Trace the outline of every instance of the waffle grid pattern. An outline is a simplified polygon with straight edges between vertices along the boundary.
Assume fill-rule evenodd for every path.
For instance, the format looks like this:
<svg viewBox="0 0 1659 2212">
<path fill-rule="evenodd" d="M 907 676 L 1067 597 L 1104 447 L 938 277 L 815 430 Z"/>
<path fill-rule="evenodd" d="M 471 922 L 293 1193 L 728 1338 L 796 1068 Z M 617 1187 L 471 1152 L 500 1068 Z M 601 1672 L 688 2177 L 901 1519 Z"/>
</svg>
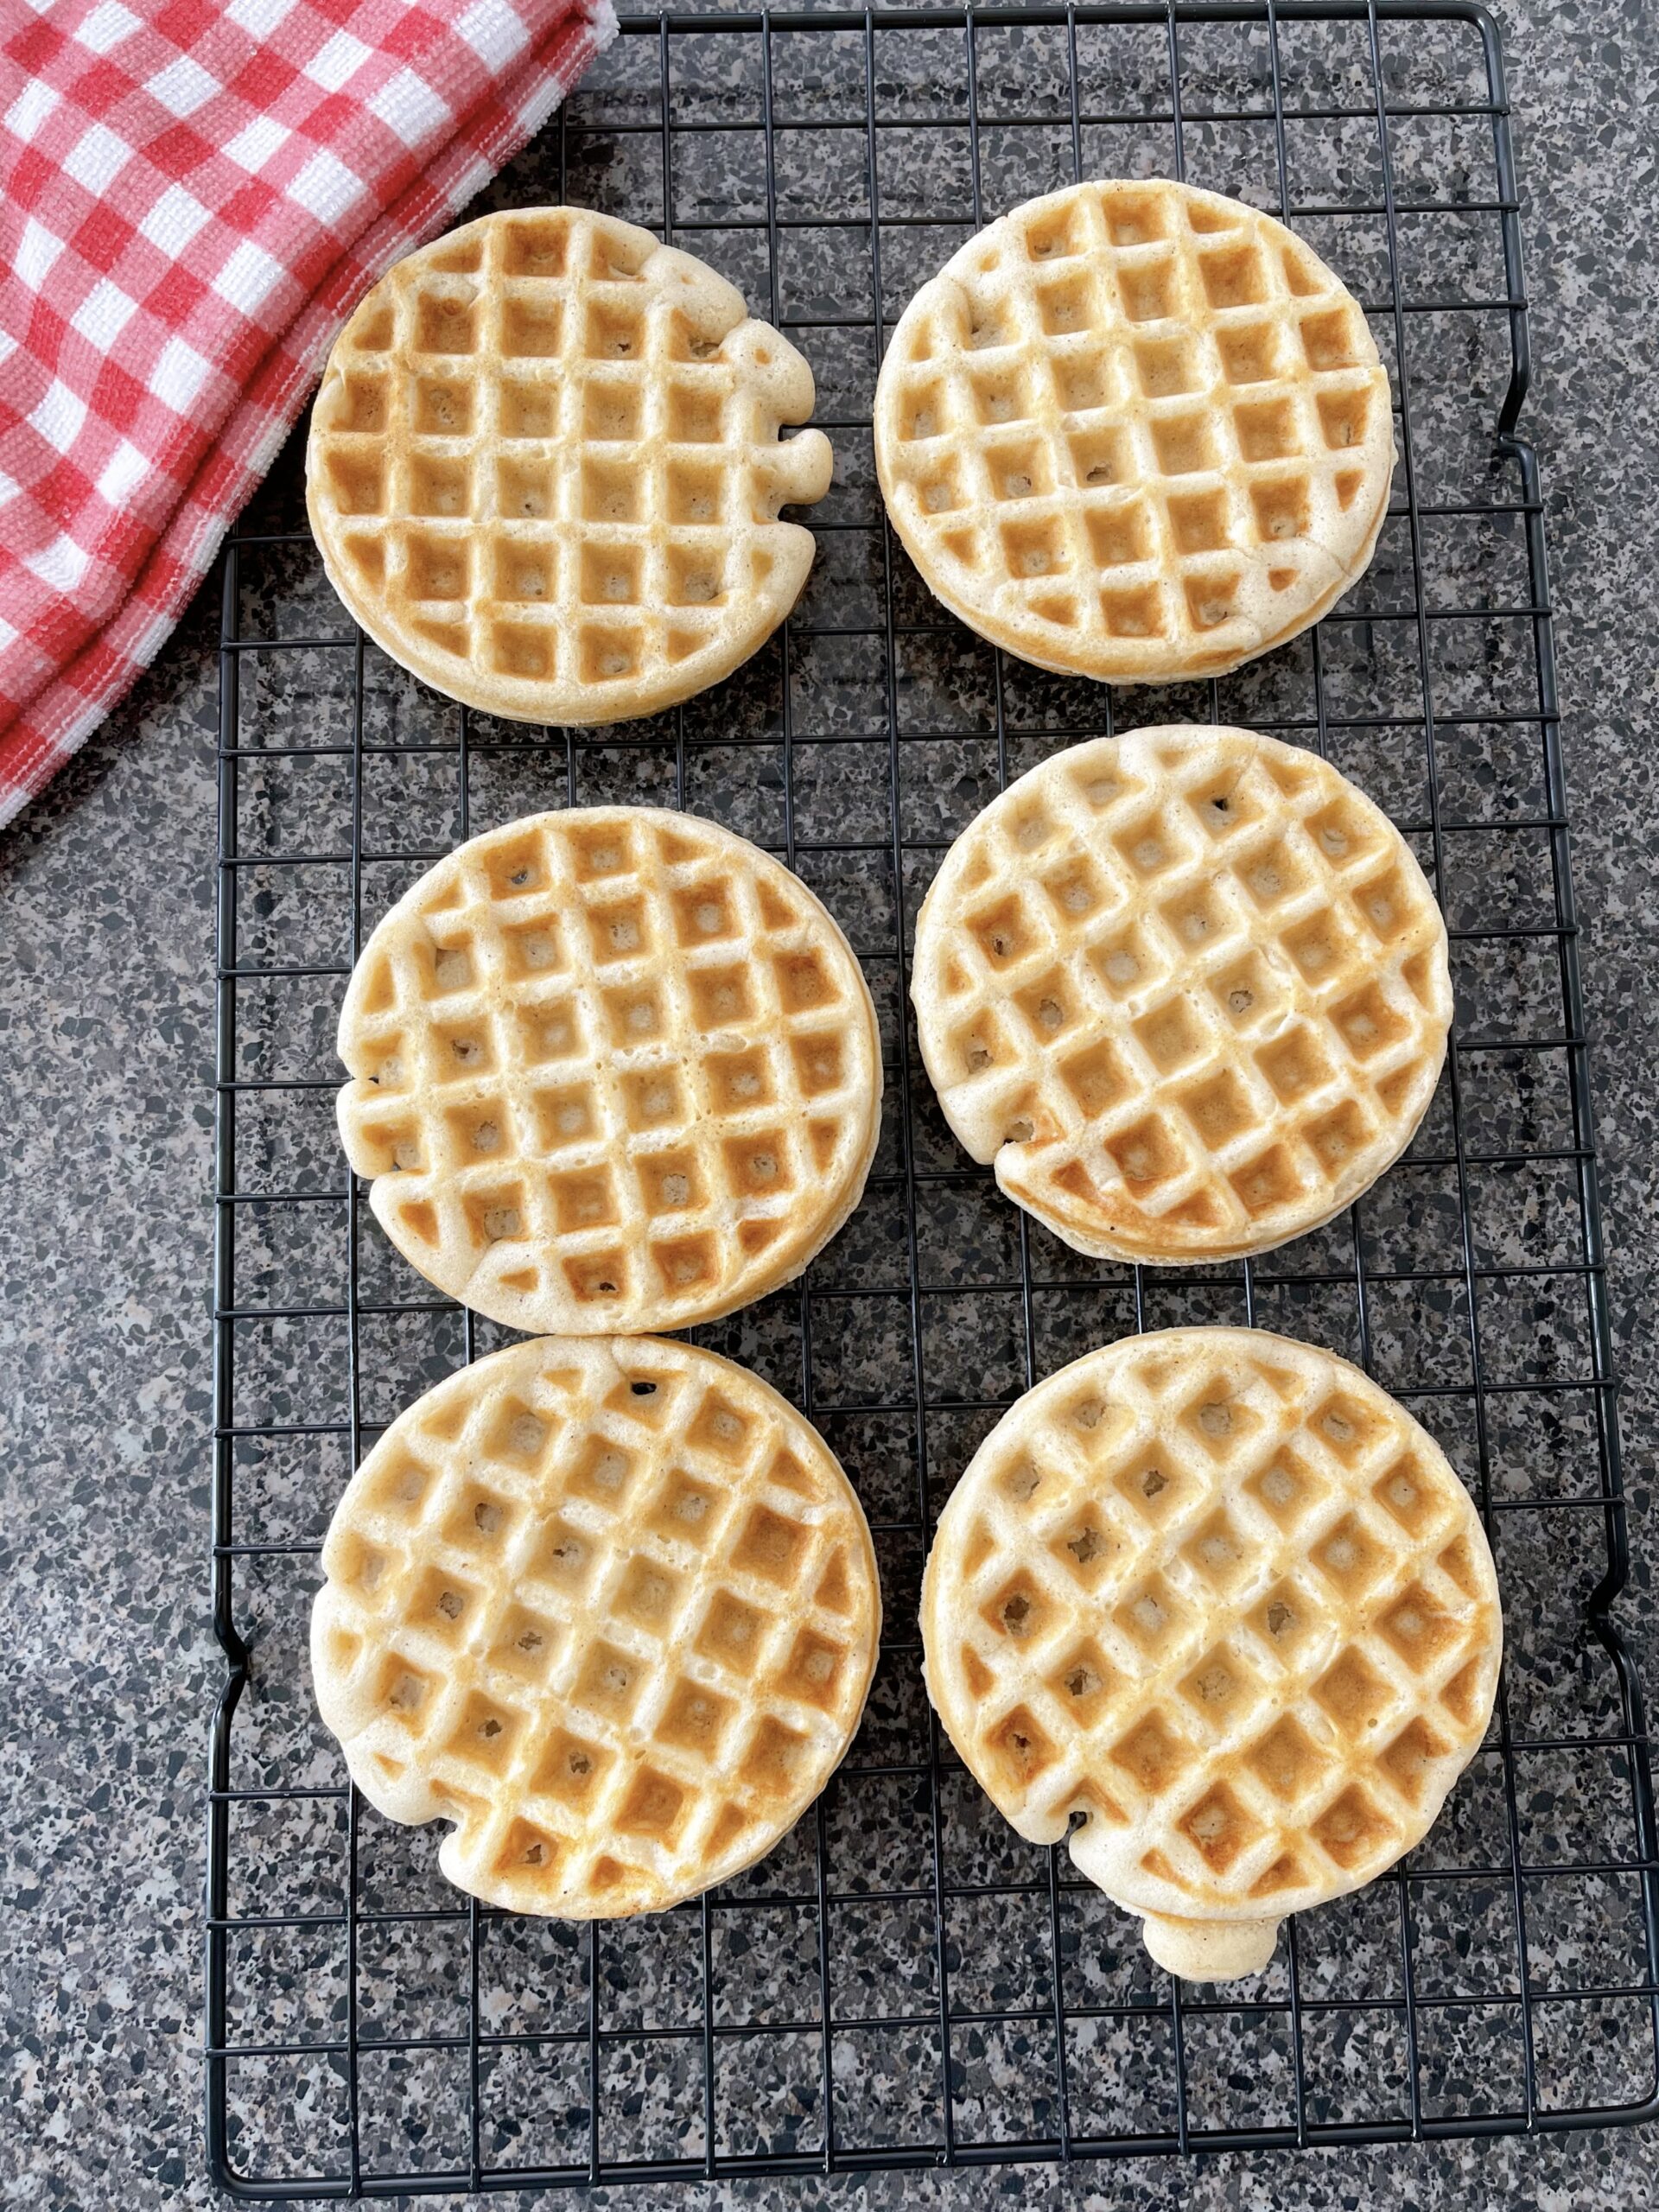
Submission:
<svg viewBox="0 0 1659 2212">
<path fill-rule="evenodd" d="M 953 1129 L 1009 1194 L 1083 1251 L 1170 1264 L 1265 1249 L 1319 1224 L 1356 1198 L 1403 1150 L 1428 1106 L 1444 1056 L 1452 1003 L 1443 922 L 1411 850 L 1378 808 L 1317 757 L 1250 732 L 1170 727 L 1074 747 L 1020 779 L 963 833 L 929 893 L 918 922 L 912 991 L 927 1066 Z"/>
<path fill-rule="evenodd" d="M 857 1204 L 878 1135 L 882 1068 L 874 1009 L 855 955 L 812 893 L 765 853 L 710 823 L 666 811 L 616 807 L 531 817 L 475 839 L 430 870 L 379 925 L 365 950 L 341 1010 L 339 1050 L 353 1078 L 340 1093 L 339 1125 L 354 1172 L 373 1179 L 371 1204 L 394 1244 L 438 1287 L 509 1326 L 581 1333 L 686 1326 L 728 1311 L 797 1274 Z"/>
<path fill-rule="evenodd" d="M 1388 380 L 1362 312 L 1336 276 L 1281 224 L 1236 201 L 1168 181 L 1077 185 L 1019 207 L 963 247 L 906 309 L 885 356 L 874 406 L 878 465 L 895 527 L 930 586 L 963 620 L 1015 654 L 1052 669 L 1126 683 L 1221 673 L 1280 644 L 1316 620 L 1368 565 L 1386 509 L 1394 459 Z"/>
<path fill-rule="evenodd" d="M 531 1341 L 489 1357 L 436 1387 L 394 1423 L 354 1477 L 330 1527 L 311 1643 L 319 1700 L 362 1790 L 391 1819 L 455 1822 L 439 1853 L 443 1872 L 461 1888 L 505 1909 L 580 1918 L 660 1910 L 725 1878 L 769 1849 L 823 1787 L 855 1730 L 874 1664 L 881 1610 L 868 1529 L 843 1474 L 814 1432 L 769 1387 L 716 1356 L 658 1340 Z"/>
<path fill-rule="evenodd" d="M 1057 1842 L 1080 1810 L 1071 1855 L 1116 1901 L 1144 1912 L 1218 1918 L 1299 1910 L 1371 1879 L 1424 1834 L 1485 1729 L 1495 1691 L 1501 1628 L 1491 1557 L 1471 1503 L 1437 1446 L 1400 1407 L 1345 1362 L 1262 1332 L 1195 1328 L 1130 1339 L 1085 1357 L 1030 1393 L 998 1424 L 951 1496 L 930 1559 L 923 1608 L 929 1688 L 955 1745 L 1008 1819 L 1031 1840 Z"/>
<path fill-rule="evenodd" d="M 484 217 L 399 263 L 364 301 L 336 344 L 314 413 L 308 467 L 310 517 L 332 580 L 353 615 L 392 654 L 441 689 L 489 711 L 533 721 L 583 724 L 655 712 L 715 682 L 755 650 L 794 602 L 813 559 L 810 531 L 778 519 L 783 505 L 819 499 L 830 485 L 831 448 L 818 430 L 780 443 L 779 426 L 805 421 L 814 401 L 810 368 L 778 333 L 749 317 L 740 293 L 700 262 L 614 219 L 561 208 Z"/>
</svg>

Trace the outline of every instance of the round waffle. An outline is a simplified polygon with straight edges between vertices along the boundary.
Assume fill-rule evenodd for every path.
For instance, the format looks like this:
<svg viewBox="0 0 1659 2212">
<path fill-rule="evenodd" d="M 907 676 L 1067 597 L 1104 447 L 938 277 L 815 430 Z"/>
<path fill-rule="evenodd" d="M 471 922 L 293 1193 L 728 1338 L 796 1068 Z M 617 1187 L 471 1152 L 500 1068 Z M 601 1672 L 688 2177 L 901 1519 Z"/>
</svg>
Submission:
<svg viewBox="0 0 1659 2212">
<path fill-rule="evenodd" d="M 771 1388 L 734 1363 L 686 1344 L 647 1338 L 524 1342 L 448 1377 L 394 1421 L 353 1478 L 331 1523 L 312 1621 L 312 1664 L 320 1708 L 365 1796 L 393 1821 L 454 1822 L 439 1853 L 442 1872 L 461 1890 L 509 1910 L 580 1919 L 662 1910 L 728 1878 L 768 1851 L 823 1789 L 857 1728 L 877 1656 L 881 1603 L 868 1526 L 845 1475 L 817 1433 Z"/>
<path fill-rule="evenodd" d="M 1006 1192 L 1078 1251 L 1168 1267 L 1263 1251 L 1318 1226 L 1351 1204 L 1402 1154 L 1428 1107 L 1443 1060 L 1452 1008 L 1445 925 L 1411 849 L 1377 806 L 1317 756 L 1242 729 L 1173 725 L 1086 744 L 1057 755 L 1011 785 L 957 840 L 922 904 L 912 983 L 925 1061 L 952 1129 Z"/>
<path fill-rule="evenodd" d="M 307 465 L 308 514 L 329 577 L 353 617 L 386 652 L 437 689 L 493 714 L 538 722 L 589 725 L 658 712 L 725 677 L 760 645 L 794 604 L 813 560 L 812 533 L 779 517 L 783 505 L 818 500 L 831 480 L 831 447 L 817 429 L 780 443 L 779 426 L 804 422 L 813 408 L 814 381 L 807 362 L 708 266 L 634 226 L 592 213 L 557 207 L 497 213 L 467 225 L 397 264 L 359 306 L 332 351 L 312 417 Z"/>
<path fill-rule="evenodd" d="M 1387 506 L 1394 452 L 1388 378 L 1360 308 L 1334 274 L 1281 223 L 1235 200 L 1167 181 L 1084 183 L 1024 203 L 969 240 L 912 299 L 893 330 L 874 403 L 877 469 L 894 526 L 929 588 L 966 623 L 1014 655 L 1051 670 L 1125 683 L 1219 674 L 1281 644 L 1317 620 L 1369 564 Z"/>
<path fill-rule="evenodd" d="M 352 1075 L 337 1102 L 341 1139 L 378 1218 L 398 1249 L 437 1287 L 494 1319 L 531 1332 L 595 1333 L 691 1326 L 760 1297 L 799 1274 L 857 1205 L 879 1135 L 881 1065 L 875 1014 L 856 958 L 827 909 L 793 874 L 747 842 L 702 819 L 624 806 L 530 817 L 468 842 L 427 872 L 381 921 L 365 946 L 341 1007 L 337 1050 Z"/>
<path fill-rule="evenodd" d="M 1144 1916 L 1147 1947 L 1161 1964 L 1195 1980 L 1258 1972 L 1271 1958 L 1280 1919 L 1369 1882 L 1424 1836 L 1485 1731 L 1496 1691 L 1503 1628 L 1492 1558 L 1471 1501 L 1437 1445 L 1405 1410 L 1345 1360 L 1262 1331 L 1192 1327 L 1129 1338 L 1085 1357 L 1025 1395 L 993 1429 L 946 1503 L 924 1578 L 922 1618 L 928 1691 L 957 1749 L 1007 1819 L 1032 1842 L 1069 1840 L 1073 1862 L 1117 1903 Z"/>
</svg>

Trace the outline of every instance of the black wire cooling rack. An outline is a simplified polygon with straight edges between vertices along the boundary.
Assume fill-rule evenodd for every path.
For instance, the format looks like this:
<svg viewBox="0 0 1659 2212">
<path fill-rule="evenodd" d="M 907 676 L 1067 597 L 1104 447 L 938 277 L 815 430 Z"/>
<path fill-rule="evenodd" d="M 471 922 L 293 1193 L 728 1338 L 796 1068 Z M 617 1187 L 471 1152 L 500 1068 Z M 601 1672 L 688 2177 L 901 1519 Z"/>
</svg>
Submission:
<svg viewBox="0 0 1659 2212">
<path fill-rule="evenodd" d="M 779 637 L 728 684 L 658 721 L 580 734 L 491 722 L 429 694 L 353 632 L 322 579 L 287 461 L 229 546 L 224 567 L 219 781 L 213 1612 L 228 1670 L 213 1726 L 207 1975 L 208 2157 L 221 2184 L 270 2198 L 944 2164 L 1586 2127 L 1659 2113 L 1659 1898 L 1648 1751 L 1637 1677 L 1608 1611 L 1628 1572 L 1537 469 L 1516 426 L 1529 375 L 1515 181 L 1497 32 L 1473 4 L 1240 4 L 639 17 L 485 204 L 570 199 L 654 226 L 716 264 L 810 356 L 838 463 L 807 594 Z M 353 1795 L 313 1708 L 303 1641 L 321 1532 L 352 1466 L 403 1404 L 499 1334 L 430 1295 L 385 1245 L 333 1136 L 334 1008 L 363 933 L 419 869 L 461 837 L 535 808 L 626 798 L 702 810 L 776 850 L 814 885 L 849 930 L 884 1018 L 888 1118 L 864 1205 L 802 1284 L 702 1334 L 796 1396 L 848 1465 L 877 1531 L 891 1636 L 864 1727 L 833 1787 L 785 1845 L 721 1892 L 658 1919 L 581 1928 L 518 1920 L 468 1904 L 435 1876 L 436 1834 L 391 1827 Z M 914 1623 L 919 1563 L 943 1495 L 1002 1404 L 1068 1358 L 1135 1326 L 1255 1320 L 1355 1356 L 1436 1432 L 1476 1493 L 1503 1580 L 1509 1648 L 1493 1731 L 1431 1835 L 1390 1877 L 1291 1924 L 1267 1974 L 1198 1997 L 1150 1967 L 1130 1919 L 1004 1826 L 942 1743 L 922 1697 Z M 1006 1204 L 953 1145 L 924 1080 L 905 1005 L 909 923 L 942 851 L 995 789 L 1058 745 L 1141 722 L 1214 718 L 1267 728 L 1325 753 L 1389 808 L 1421 853 L 1448 914 L 1459 1013 L 1442 1090 L 1409 1155 L 1349 1217 L 1253 1266 L 1162 1276 L 1080 1261 Z M 901 306 L 974 225 L 1074 175 L 1174 173 L 1284 212 L 1363 297 L 1397 396 L 1395 501 L 1370 573 L 1308 638 L 1217 684 L 1127 693 L 1058 681 L 994 652 L 940 614 L 885 528 L 867 427 L 875 362 Z"/>
</svg>

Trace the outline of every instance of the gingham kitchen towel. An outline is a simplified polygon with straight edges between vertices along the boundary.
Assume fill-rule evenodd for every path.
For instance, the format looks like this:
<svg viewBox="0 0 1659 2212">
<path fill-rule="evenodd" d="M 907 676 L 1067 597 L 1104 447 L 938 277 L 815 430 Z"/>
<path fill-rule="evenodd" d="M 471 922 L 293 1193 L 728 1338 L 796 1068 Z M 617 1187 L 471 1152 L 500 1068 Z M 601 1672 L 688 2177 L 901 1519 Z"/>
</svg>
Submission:
<svg viewBox="0 0 1659 2212">
<path fill-rule="evenodd" d="M 10 819 L 107 714 L 164 640 L 296 416 L 339 327 L 370 284 L 397 257 L 443 227 L 541 123 L 616 28 L 610 0 L 0 0 L 0 824 Z"/>
</svg>

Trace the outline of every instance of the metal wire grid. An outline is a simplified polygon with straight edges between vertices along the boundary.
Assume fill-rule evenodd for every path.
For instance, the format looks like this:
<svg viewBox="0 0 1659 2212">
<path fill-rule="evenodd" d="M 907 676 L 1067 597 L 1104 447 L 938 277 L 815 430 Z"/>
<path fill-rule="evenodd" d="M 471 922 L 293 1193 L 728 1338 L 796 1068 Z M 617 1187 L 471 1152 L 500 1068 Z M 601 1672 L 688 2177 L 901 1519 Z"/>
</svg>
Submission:
<svg viewBox="0 0 1659 2212">
<path fill-rule="evenodd" d="M 321 594 L 322 628 L 284 636 L 305 531 L 244 525 L 224 562 L 219 800 L 213 1600 L 228 1674 L 213 1725 L 207 1938 L 207 2137 L 215 2179 L 243 2196 L 359 2195 L 1413 2139 L 1629 2122 L 1659 2113 L 1659 1864 L 1640 1687 L 1608 1609 L 1628 1573 L 1537 467 L 1516 428 L 1530 370 L 1507 101 L 1496 26 L 1469 0 L 632 17 L 588 111 L 579 98 L 536 152 L 537 182 L 656 226 L 707 255 L 760 245 L 769 315 L 814 357 L 840 333 L 868 333 L 868 359 L 842 398 L 820 363 L 821 414 L 855 491 L 814 514 L 823 572 L 769 659 L 775 707 L 759 730 L 682 711 L 631 734 L 523 733 L 447 707 L 435 741 L 383 738 L 370 650 Z M 826 1261 L 768 1308 L 701 1334 L 771 1371 L 839 1445 L 872 1510 L 893 1630 L 867 1729 L 816 1814 L 749 1878 L 645 1929 L 546 1930 L 539 1957 L 497 1965 L 524 1923 L 398 1880 L 435 1853 L 433 1836 L 384 1828 L 332 1770 L 279 1755 L 270 1715 L 309 1713 L 302 1637 L 320 1529 L 343 1478 L 400 1402 L 493 1332 L 378 1266 L 376 1227 L 326 1136 L 313 1156 L 282 1117 L 327 1104 L 337 993 L 388 887 L 484 823 L 480 791 L 506 765 L 491 815 L 637 791 L 732 818 L 836 897 L 886 1015 L 891 1121 L 862 1212 L 887 1239 L 885 1288 Z M 1462 1004 L 1443 1095 L 1409 1159 L 1346 1223 L 1262 1262 L 1182 1281 L 1078 1262 L 1007 1207 L 939 1135 L 903 1008 L 909 917 L 960 821 L 1033 758 L 1114 724 L 1191 716 L 1192 697 L 1079 688 L 1033 709 L 1017 664 L 990 657 L 978 720 L 939 725 L 912 663 L 964 644 L 910 580 L 861 461 L 873 365 L 910 287 L 892 276 L 907 230 L 974 223 L 1063 175 L 1021 181 L 1005 149 L 1034 130 L 1085 175 L 1102 127 L 1150 133 L 1182 176 L 1238 190 L 1217 146 L 1230 124 L 1272 135 L 1261 201 L 1306 228 L 1322 216 L 1380 226 L 1374 319 L 1398 399 L 1393 605 L 1313 633 L 1300 710 L 1208 685 L 1196 712 L 1272 725 L 1339 760 L 1414 761 L 1423 801 L 1388 798 L 1448 905 Z M 914 1571 L 954 1471 L 1009 1396 L 1102 1336 L 1173 1319 L 1258 1319 L 1348 1349 L 1434 1427 L 1471 1478 L 1506 1582 L 1510 1649 L 1491 1743 L 1420 1853 L 1357 1901 L 1294 1922 L 1267 1976 L 1198 1999 L 1144 1965 L 1127 1924 L 1051 1853 L 1011 1840 L 956 1764 L 915 1693 Z M 1481 497 L 1428 498 L 1446 353 L 1433 317 L 1489 318 L 1503 334 L 1493 460 Z M 1496 226 L 1501 289 L 1410 290 L 1406 221 Z M 791 233 L 811 230 L 868 250 L 868 312 L 799 312 L 782 273 Z M 676 176 L 699 133 L 753 145 L 765 187 L 749 214 L 682 213 Z M 887 146 L 906 131 L 965 149 L 969 206 L 888 213 Z M 1524 692 L 1446 711 L 1440 641 L 1466 623 L 1490 674 L 1501 625 L 1520 626 Z M 411 759 L 454 785 L 437 837 L 377 838 L 370 790 L 383 765 Z M 1436 531 L 1506 532 L 1525 594 L 1437 597 Z M 1357 127 L 1370 138 L 1373 187 L 1326 200 L 1293 195 L 1293 137 Z M 834 143 L 851 213 L 791 212 L 779 154 L 808 129 Z M 850 733 L 803 684 L 824 643 L 873 652 L 872 715 Z M 1398 177 L 1399 135 L 1432 122 L 1482 146 L 1447 198 Z M 334 760 L 340 836 L 289 836 L 271 783 Z M 1345 713 L 1337 669 L 1373 666 L 1403 637 L 1419 695 Z M 281 959 L 283 926 L 345 882 L 337 957 Z M 880 1302 L 888 1387 L 859 1389 L 847 1317 Z M 340 1400 L 308 1420 L 300 1335 L 326 1331 Z M 1026 106 L 984 91 L 1016 53 L 1047 57 Z M 380 1341 L 402 1322 L 451 1334 L 410 1371 Z M 1112 74 L 1114 36 L 1160 57 L 1161 92 Z M 628 139 L 660 146 L 660 206 L 640 207 Z M 333 669 L 308 705 L 271 690 L 276 666 Z M 836 592 L 838 535 L 863 550 L 865 596 Z M 1324 76 L 1293 60 L 1317 34 L 1344 59 Z M 1521 960 L 1548 987 L 1529 1004 L 1500 988 Z M 294 1287 L 326 1247 L 340 1294 Z M 1511 883 L 1522 846 L 1537 859 L 1538 910 Z M 1005 1318 L 1007 1360 L 982 1356 L 987 1313 Z M 857 763 L 821 816 L 830 756 Z M 886 820 L 854 836 L 871 792 Z M 751 817 L 770 779 L 771 835 Z"/>
</svg>

